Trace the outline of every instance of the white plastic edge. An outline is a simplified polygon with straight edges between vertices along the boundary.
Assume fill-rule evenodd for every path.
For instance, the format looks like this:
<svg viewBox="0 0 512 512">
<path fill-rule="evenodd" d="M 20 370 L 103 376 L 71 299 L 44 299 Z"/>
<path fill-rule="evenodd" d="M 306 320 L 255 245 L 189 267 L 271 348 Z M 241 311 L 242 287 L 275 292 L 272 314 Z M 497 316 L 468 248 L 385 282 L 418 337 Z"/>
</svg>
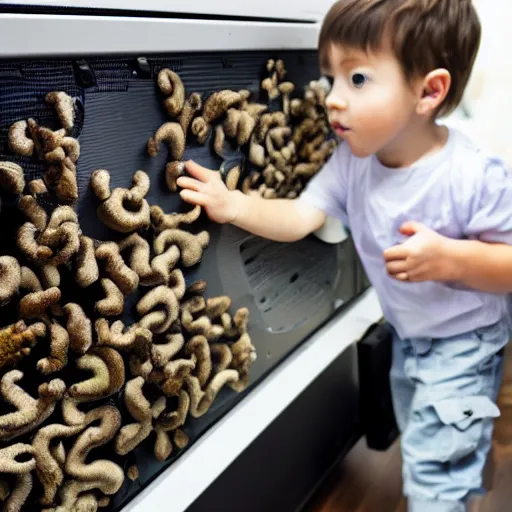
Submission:
<svg viewBox="0 0 512 512">
<path fill-rule="evenodd" d="M 335 0 L 317 0 L 313 3 L 309 0 L 260 0 L 256 2 L 235 0 L 224 0 L 220 2 L 213 2 L 209 0 L 195 0 L 191 2 L 184 2 L 180 0 L 146 0 L 142 2 L 134 0 L 67 0 L 64 7 L 82 8 L 117 9 L 135 11 L 140 10 L 157 12 L 203 14 L 214 14 L 228 16 L 263 17 L 267 18 L 313 20 L 320 21 Z M 9 4 L 24 6 L 50 6 L 63 7 L 63 0 L 9 0 Z"/>
<path fill-rule="evenodd" d="M 121 512 L 184 512 L 209 486 L 290 403 L 349 346 L 360 339 L 370 325 L 382 318 L 382 312 L 375 291 L 370 289 L 341 315 L 330 322 L 280 365 L 223 418 L 202 436 L 186 453 L 128 504 Z"/>
<path fill-rule="evenodd" d="M 122 54 L 163 53 L 208 51 L 281 50 L 316 50 L 319 28 L 318 24 L 252 22 L 152 18 L 22 14 L 0 13 L 0 56 L 9 58 L 47 56 Z"/>
</svg>

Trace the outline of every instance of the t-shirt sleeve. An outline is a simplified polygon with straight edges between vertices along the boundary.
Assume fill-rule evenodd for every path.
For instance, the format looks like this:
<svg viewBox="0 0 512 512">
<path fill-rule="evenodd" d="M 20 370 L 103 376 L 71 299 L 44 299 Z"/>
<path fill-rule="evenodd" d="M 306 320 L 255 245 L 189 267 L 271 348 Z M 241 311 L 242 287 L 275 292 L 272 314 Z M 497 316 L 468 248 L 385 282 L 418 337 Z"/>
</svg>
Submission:
<svg viewBox="0 0 512 512">
<path fill-rule="evenodd" d="M 470 201 L 469 214 L 466 226 L 465 233 L 469 238 L 476 239 L 487 242 L 498 242 L 512 244 L 512 175 L 503 162 L 497 159 L 489 159 L 481 179 L 477 185 Z"/>
<path fill-rule="evenodd" d="M 302 193 L 299 199 L 322 211 L 328 216 L 341 219 L 344 224 L 348 227 L 347 204 L 348 176 L 350 161 L 350 152 L 348 144 L 343 143 L 338 146 L 329 160 L 323 168 L 311 179 Z"/>
</svg>

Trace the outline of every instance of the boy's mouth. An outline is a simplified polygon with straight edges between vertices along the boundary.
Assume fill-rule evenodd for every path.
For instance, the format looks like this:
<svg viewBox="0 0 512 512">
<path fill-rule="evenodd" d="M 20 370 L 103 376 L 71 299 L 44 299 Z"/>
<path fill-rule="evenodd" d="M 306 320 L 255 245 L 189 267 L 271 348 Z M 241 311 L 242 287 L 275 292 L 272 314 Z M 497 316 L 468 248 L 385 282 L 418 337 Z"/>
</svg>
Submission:
<svg viewBox="0 0 512 512">
<path fill-rule="evenodd" d="M 350 128 L 342 124 L 337 122 L 333 122 L 331 125 L 333 130 L 339 135 L 342 135 L 351 130 L 350 129 Z"/>
</svg>

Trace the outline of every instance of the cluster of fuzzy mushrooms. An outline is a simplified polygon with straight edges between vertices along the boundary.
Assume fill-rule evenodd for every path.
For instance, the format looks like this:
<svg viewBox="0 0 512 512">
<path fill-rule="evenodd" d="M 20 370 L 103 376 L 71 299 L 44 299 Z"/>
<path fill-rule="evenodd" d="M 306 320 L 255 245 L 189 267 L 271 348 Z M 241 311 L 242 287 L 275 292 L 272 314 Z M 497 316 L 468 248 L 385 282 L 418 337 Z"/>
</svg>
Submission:
<svg viewBox="0 0 512 512">
<path fill-rule="evenodd" d="M 26 182 L 22 167 L 10 161 L 0 162 L 0 193 L 18 197 L 17 205 L 24 218 L 16 234 L 16 252 L 0 257 L 0 318 L 3 306 L 15 306 L 19 319 L 10 325 L 0 324 L 0 395 L 9 410 L 0 415 L 0 502 L 6 512 L 19 512 L 26 502 L 31 511 L 38 507 L 47 512 L 91 512 L 107 505 L 126 479 L 137 480 L 137 466 L 124 467 L 99 455 L 97 448 L 109 445 L 121 459 L 151 438 L 157 461 L 166 461 L 174 449 L 183 449 L 188 443 L 186 420 L 204 416 L 223 387 L 240 393 L 249 385 L 249 370 L 257 355 L 247 330 L 249 311 L 242 307 L 232 314 L 230 297 L 206 297 L 206 281 L 186 282 L 184 271 L 199 264 L 211 238 L 206 230 L 196 234 L 189 228 L 201 217 L 200 206 L 185 213 L 168 213 L 145 199 L 152 183 L 144 171 L 135 171 L 130 188 L 111 188 L 109 171 L 101 169 L 92 172 L 89 185 L 97 199 L 97 216 L 108 228 L 124 236 L 119 242 L 94 240 L 83 234 L 73 205 L 78 198 L 76 166 L 80 153 L 80 141 L 70 136 L 75 122 L 75 103 L 64 91 L 48 93 L 45 101 L 54 108 L 62 128 L 55 130 L 40 125 L 33 119 L 17 121 L 9 129 L 9 147 L 15 155 L 42 160 L 47 168 L 42 178 Z M 157 81 L 170 121 L 161 126 L 147 144 L 148 155 L 155 156 L 164 142 L 170 149 L 165 178 L 170 191 L 177 192 L 176 179 L 185 172 L 183 158 L 189 132 L 200 145 L 211 139 L 215 154 L 224 159 L 228 142 L 242 152 L 250 165 L 237 164 L 222 171 L 229 189 L 257 190 L 264 198 L 296 197 L 332 153 L 335 143 L 330 140 L 323 105 L 326 92 L 318 82 L 310 82 L 302 98 L 294 98 L 295 84 L 285 81 L 286 70 L 282 61 L 267 62 L 268 76 L 261 85 L 272 105 L 279 99 L 282 109 L 270 112 L 267 104 L 250 102 L 250 91 L 218 90 L 204 101 L 198 92 L 187 96 L 180 76 L 168 69 L 160 70 Z M 138 294 L 134 323 L 126 326 L 121 319 L 130 294 Z M 75 288 L 70 301 L 62 286 L 71 277 Z M 93 291 L 93 305 L 80 301 L 81 291 Z M 22 373 L 33 360 L 36 376 Z M 108 400 L 122 393 L 121 405 Z"/>
<path fill-rule="evenodd" d="M 302 98 L 294 97 L 295 85 L 285 79 L 287 71 L 282 60 L 269 60 L 266 67 L 269 76 L 262 81 L 261 87 L 268 97 L 269 104 L 250 102 L 251 92 L 247 90 L 221 90 L 213 93 L 203 102 L 200 94 L 194 92 L 187 97 L 183 83 L 178 74 L 169 69 L 162 69 L 158 76 L 158 85 L 164 97 L 164 107 L 172 120 L 161 125 L 148 142 L 147 149 L 150 156 L 157 156 L 161 143 L 166 143 L 169 149 L 169 161 L 166 166 L 166 182 L 172 193 L 177 190 L 177 178 L 186 173 L 183 158 L 188 136 L 192 134 L 200 145 L 211 141 L 214 151 L 221 159 L 225 159 L 227 144 L 234 146 L 244 154 L 249 166 L 234 162 L 230 168 L 221 167 L 227 187 L 231 190 L 241 187 L 245 194 L 255 190 L 265 198 L 296 198 L 308 182 L 328 160 L 335 148 L 336 142 L 330 135 L 328 122 L 324 108 L 327 90 L 320 81 L 312 81 L 306 87 Z M 270 107 L 279 100 L 281 109 L 270 111 Z"/>
<path fill-rule="evenodd" d="M 249 369 L 257 354 L 247 331 L 248 310 L 242 307 L 232 315 L 230 297 L 205 297 L 207 283 L 201 280 L 187 285 L 183 271 L 198 264 L 210 241 L 207 230 L 195 234 L 183 229 L 200 218 L 200 207 L 183 214 L 167 213 L 145 200 L 151 184 L 147 173 L 136 171 L 131 188 L 111 188 L 109 172 L 101 169 L 91 173 L 90 186 L 98 200 L 97 215 L 106 226 L 124 236 L 119 242 L 94 240 L 82 233 L 78 217 L 72 205 L 78 197 L 75 165 L 79 155 L 79 141 L 66 135 L 74 122 L 73 100 L 64 92 L 53 92 L 45 98 L 55 106 L 63 128 L 56 131 L 39 125 L 32 119 L 14 123 L 9 132 L 9 146 L 15 154 L 43 159 L 48 167 L 43 178 L 26 183 L 22 167 L 12 162 L 0 162 L 0 191 L 18 197 L 17 205 L 25 220 L 18 227 L 14 254 L 0 256 L 0 308 L 14 305 L 19 318 L 15 323 L 0 327 L 0 396 L 9 410 L 0 415 L 0 499 L 6 512 L 20 511 L 26 502 L 29 509 L 59 512 L 94 511 L 109 504 L 109 497 L 118 492 L 126 478 L 138 479 L 138 467 L 125 468 L 103 457 L 94 449 L 110 444 L 117 456 L 125 457 L 154 433 L 154 455 L 160 462 L 168 459 L 174 448 L 183 449 L 189 440 L 184 427 L 187 417 L 197 418 L 205 414 L 223 387 L 240 393 L 249 384 Z M 125 308 L 125 297 L 136 292 L 140 295 L 135 307 L 137 322 L 126 326 L 120 318 Z M 97 299 L 92 306 L 81 302 L 81 290 L 96 290 Z M 75 289 L 71 302 L 62 291 L 64 282 L 71 275 Z M 123 394 L 120 408 L 105 399 Z M 27 375 L 19 368 L 27 368 L 33 359 L 35 375 Z M 56 202 L 42 200 L 50 194 L 59 204 L 48 211 L 48 205 Z M 123 407 L 132 421 L 122 421 Z M 44 357 L 35 357 L 45 345 Z M 41 380 L 38 390 L 28 392 Z"/>
</svg>

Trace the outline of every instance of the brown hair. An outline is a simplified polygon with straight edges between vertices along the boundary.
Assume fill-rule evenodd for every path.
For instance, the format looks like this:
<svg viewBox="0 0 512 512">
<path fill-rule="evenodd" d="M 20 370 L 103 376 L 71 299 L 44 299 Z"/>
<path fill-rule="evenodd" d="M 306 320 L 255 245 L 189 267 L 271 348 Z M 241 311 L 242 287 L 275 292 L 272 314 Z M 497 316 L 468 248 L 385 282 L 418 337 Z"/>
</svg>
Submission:
<svg viewBox="0 0 512 512">
<path fill-rule="evenodd" d="M 407 79 L 427 74 L 434 69 L 443 68 L 450 72 L 452 81 L 451 86 L 446 98 L 438 111 L 438 115 L 446 115 L 456 108 L 462 98 L 466 86 L 480 45 L 481 29 L 479 18 L 470 0 L 339 0 L 332 7 L 324 20 L 319 39 L 319 53 L 321 65 L 328 68 L 330 44 L 343 45 L 363 50 L 379 51 L 388 40 L 392 49 L 401 64 Z"/>
</svg>

